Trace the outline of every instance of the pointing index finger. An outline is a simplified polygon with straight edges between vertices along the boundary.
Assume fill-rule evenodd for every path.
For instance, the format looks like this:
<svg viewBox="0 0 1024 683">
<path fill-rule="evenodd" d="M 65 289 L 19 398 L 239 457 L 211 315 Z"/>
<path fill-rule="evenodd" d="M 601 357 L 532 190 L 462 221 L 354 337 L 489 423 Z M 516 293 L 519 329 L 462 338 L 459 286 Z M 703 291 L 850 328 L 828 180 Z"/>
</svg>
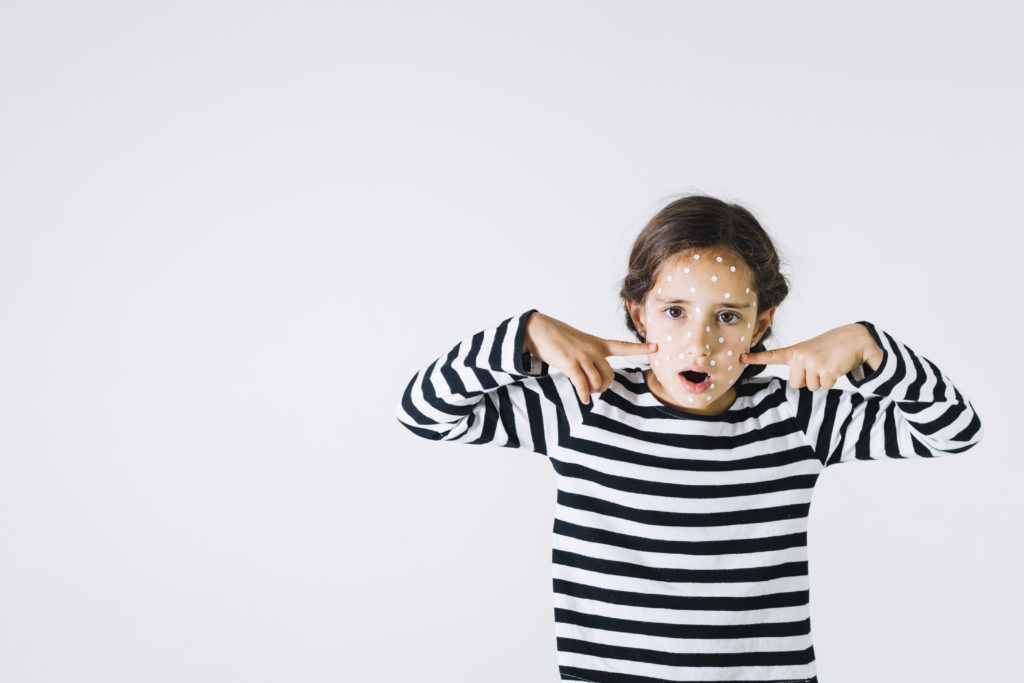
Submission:
<svg viewBox="0 0 1024 683">
<path fill-rule="evenodd" d="M 654 342 L 647 343 L 631 342 L 616 340 L 604 340 L 605 356 L 617 356 L 644 355 L 654 352 L 657 348 L 657 344 Z"/>
<path fill-rule="evenodd" d="M 779 364 L 788 365 L 791 358 L 791 351 L 793 346 L 776 349 L 769 349 L 758 352 L 748 352 L 741 354 L 740 359 L 743 363 L 750 364 L 761 364 L 765 365 L 774 364 Z"/>
</svg>

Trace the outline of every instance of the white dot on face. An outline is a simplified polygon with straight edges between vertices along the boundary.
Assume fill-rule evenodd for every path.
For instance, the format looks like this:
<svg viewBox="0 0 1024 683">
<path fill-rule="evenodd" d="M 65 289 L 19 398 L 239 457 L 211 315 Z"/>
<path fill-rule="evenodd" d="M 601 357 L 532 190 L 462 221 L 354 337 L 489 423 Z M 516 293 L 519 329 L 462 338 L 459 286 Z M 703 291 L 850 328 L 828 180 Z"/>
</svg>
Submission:
<svg viewBox="0 0 1024 683">
<path fill-rule="evenodd" d="M 662 288 L 658 288 L 657 293 L 660 294 L 662 293 Z"/>
<path fill-rule="evenodd" d="M 710 326 L 706 326 L 706 331 L 710 332 Z"/>
<path fill-rule="evenodd" d="M 700 257 L 699 253 L 695 253 L 697 254 L 694 254 L 694 259 L 696 260 L 700 258 Z"/>
<path fill-rule="evenodd" d="M 710 364 L 712 366 L 716 365 L 716 361 L 711 359 Z"/>
<path fill-rule="evenodd" d="M 690 272 L 690 268 L 688 267 L 684 267 L 684 273 L 688 273 Z"/>
<path fill-rule="evenodd" d="M 734 266 L 730 266 L 730 270 L 731 272 L 735 272 L 736 271 L 736 267 Z"/>
<path fill-rule="evenodd" d="M 724 295 L 725 298 L 730 298 L 730 293 L 728 292 L 727 291 Z"/>
<path fill-rule="evenodd" d="M 689 398 L 689 402 L 693 402 L 695 398 L 691 397 Z"/>
<path fill-rule="evenodd" d="M 670 283 L 672 280 L 672 276 L 668 274 L 667 279 Z"/>
<path fill-rule="evenodd" d="M 730 379 L 730 384 L 733 383 L 734 380 L 732 379 Z"/>
<path fill-rule="evenodd" d="M 749 328 L 751 327 L 751 323 L 748 323 L 747 327 Z"/>
<path fill-rule="evenodd" d="M 684 354 L 683 353 L 679 353 L 678 357 L 680 358 L 678 359 L 682 359 L 684 358 Z"/>
<path fill-rule="evenodd" d="M 732 356 L 733 353 L 732 350 L 728 350 L 727 353 L 728 356 Z"/>
<path fill-rule="evenodd" d="M 722 262 L 723 258 L 720 256 L 719 255 L 716 259 L 717 262 Z"/>
<path fill-rule="evenodd" d="M 672 340 L 672 336 L 670 335 L 667 336 L 667 341 L 671 341 Z"/>
<path fill-rule="evenodd" d="M 721 343 L 725 341 L 723 336 L 718 338 L 719 343 Z"/>
<path fill-rule="evenodd" d="M 690 290 L 691 293 L 695 293 L 696 290 L 695 287 L 691 287 Z"/>
<path fill-rule="evenodd" d="M 701 309 L 698 306 L 696 309 L 697 314 L 698 313 L 699 313 Z"/>
<path fill-rule="evenodd" d="M 712 397 L 710 395 L 706 397 L 707 402 L 712 400 Z"/>
<path fill-rule="evenodd" d="M 671 392 L 674 392 L 674 387 L 669 387 Z"/>
<path fill-rule="evenodd" d="M 715 384 L 713 383 L 712 383 L 709 388 L 711 389 L 715 388 Z"/>
<path fill-rule="evenodd" d="M 740 340 L 741 342 L 745 340 L 745 336 L 741 336 Z"/>
<path fill-rule="evenodd" d="M 748 286 L 745 290 L 745 293 L 749 293 L 750 289 Z"/>
<path fill-rule="evenodd" d="M 657 366 L 659 362 L 656 359 L 655 362 L 655 366 Z"/>
<path fill-rule="evenodd" d="M 667 361 L 670 360 L 670 356 L 668 355 L 666 355 L 666 359 Z"/>
<path fill-rule="evenodd" d="M 718 280 L 717 276 L 713 275 L 710 280 L 714 282 Z"/>
<path fill-rule="evenodd" d="M 731 371 L 733 367 L 732 365 L 729 365 L 727 369 L 729 371 Z"/>
<path fill-rule="evenodd" d="M 687 332 L 687 336 L 688 338 L 691 337 L 691 333 L 689 332 Z"/>
</svg>

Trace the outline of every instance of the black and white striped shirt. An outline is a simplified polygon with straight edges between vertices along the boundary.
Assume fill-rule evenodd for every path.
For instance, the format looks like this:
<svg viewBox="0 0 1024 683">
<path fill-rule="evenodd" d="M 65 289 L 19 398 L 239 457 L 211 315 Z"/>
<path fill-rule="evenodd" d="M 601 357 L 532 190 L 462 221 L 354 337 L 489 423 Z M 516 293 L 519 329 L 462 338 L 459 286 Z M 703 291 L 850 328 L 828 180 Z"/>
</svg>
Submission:
<svg viewBox="0 0 1024 683">
<path fill-rule="evenodd" d="M 983 427 L 973 407 L 933 363 L 863 320 L 885 355 L 877 371 L 864 364 L 846 375 L 857 390 L 792 388 L 782 378 L 760 375 L 737 381 L 734 404 L 719 415 L 696 415 L 665 405 L 651 393 L 642 375 L 647 363 L 617 370 L 610 388 L 583 405 L 568 376 L 522 350 L 530 310 L 467 338 L 413 376 L 395 409 L 398 420 L 415 434 L 427 439 L 528 449 L 546 456 L 554 469 L 558 491 L 552 538 L 552 577 L 559 669 L 562 680 L 626 683 L 725 681 L 817 682 L 809 616 L 807 525 L 813 486 L 824 467 L 849 461 L 933 457 L 965 451 L 980 441 Z"/>
</svg>

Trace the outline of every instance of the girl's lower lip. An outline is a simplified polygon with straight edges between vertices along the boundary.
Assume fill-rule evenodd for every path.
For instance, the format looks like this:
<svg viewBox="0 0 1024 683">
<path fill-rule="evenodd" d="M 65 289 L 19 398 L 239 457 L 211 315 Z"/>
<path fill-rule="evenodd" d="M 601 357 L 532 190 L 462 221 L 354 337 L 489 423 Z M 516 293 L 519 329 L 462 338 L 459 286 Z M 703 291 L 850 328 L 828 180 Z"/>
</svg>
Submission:
<svg viewBox="0 0 1024 683">
<path fill-rule="evenodd" d="M 698 394 L 706 391 L 710 386 L 712 382 L 712 378 L 710 375 L 704 382 L 696 383 L 690 381 L 680 372 L 679 377 L 684 387 L 689 392 Z"/>
</svg>

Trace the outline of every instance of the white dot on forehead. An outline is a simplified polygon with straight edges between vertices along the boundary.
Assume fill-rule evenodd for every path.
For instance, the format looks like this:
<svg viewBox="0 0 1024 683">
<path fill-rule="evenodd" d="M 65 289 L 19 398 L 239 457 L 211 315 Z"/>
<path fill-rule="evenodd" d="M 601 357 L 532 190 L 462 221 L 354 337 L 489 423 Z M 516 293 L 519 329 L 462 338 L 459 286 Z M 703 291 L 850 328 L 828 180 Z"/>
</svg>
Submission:
<svg viewBox="0 0 1024 683">
<path fill-rule="evenodd" d="M 720 336 L 718 339 L 719 343 L 721 343 L 725 341 L 724 339 L 725 338 Z"/>
<path fill-rule="evenodd" d="M 710 280 L 714 282 L 718 280 L 717 276 L 713 275 Z"/>
<path fill-rule="evenodd" d="M 696 260 L 700 258 L 699 252 L 694 254 L 694 259 Z"/>
<path fill-rule="evenodd" d="M 717 262 L 722 262 L 723 258 L 720 256 L 719 255 L 716 259 Z"/>
<path fill-rule="evenodd" d="M 736 271 L 736 267 L 734 266 L 730 266 L 730 270 L 731 272 L 735 272 Z"/>
</svg>

